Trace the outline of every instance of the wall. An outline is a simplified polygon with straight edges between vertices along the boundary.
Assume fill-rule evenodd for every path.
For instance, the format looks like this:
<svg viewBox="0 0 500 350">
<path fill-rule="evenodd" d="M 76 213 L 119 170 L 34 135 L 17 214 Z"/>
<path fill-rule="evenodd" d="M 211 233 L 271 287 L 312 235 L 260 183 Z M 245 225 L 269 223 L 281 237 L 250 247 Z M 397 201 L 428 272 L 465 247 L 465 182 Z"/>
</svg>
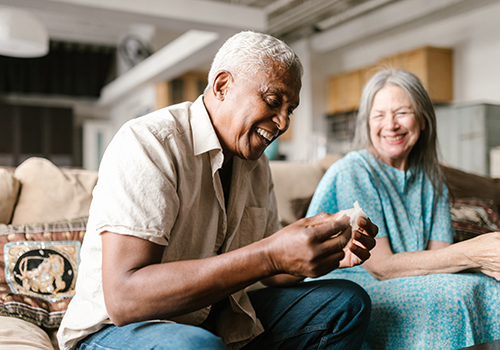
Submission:
<svg viewBox="0 0 500 350">
<path fill-rule="evenodd" d="M 330 52 L 323 53 L 312 50 L 312 38 L 305 39 L 289 44 L 297 53 L 304 65 L 303 86 L 301 92 L 301 104 L 292 117 L 292 139 L 288 141 L 281 140 L 279 146 L 280 153 L 284 154 L 287 160 L 298 161 L 314 161 L 320 158 L 325 152 L 327 93 L 327 81 L 329 76 L 342 72 L 357 69 L 375 63 L 378 59 L 426 45 L 452 48 L 454 52 L 454 86 L 455 104 L 484 103 L 500 104 L 500 91 L 499 87 L 500 71 L 500 21 L 500 1 L 486 0 L 465 0 L 484 4 L 477 8 L 464 11 L 455 10 L 444 14 L 431 15 L 368 37 L 343 46 Z M 153 85 L 144 88 L 136 89 L 132 95 L 115 103 L 110 111 L 113 133 L 126 121 L 153 109 L 155 96 Z"/>
<path fill-rule="evenodd" d="M 327 80 L 329 76 L 345 71 L 354 70 L 374 63 L 380 58 L 426 45 L 452 48 L 454 52 L 454 102 L 460 104 L 479 103 L 483 102 L 500 104 L 500 30 L 500 0 L 463 13 L 449 13 L 439 16 L 430 16 L 419 20 L 358 41 L 330 52 L 319 54 L 308 54 L 307 61 L 313 65 L 314 75 L 320 79 L 312 79 L 312 89 L 309 93 L 315 100 L 314 104 L 322 109 L 323 113 L 319 113 L 311 107 L 300 111 L 294 118 L 310 119 L 313 126 L 310 131 L 305 130 L 298 139 L 294 137 L 292 145 L 287 145 L 288 159 L 297 160 L 311 160 L 304 157 L 301 151 L 304 139 L 313 141 L 326 132 L 322 121 L 325 117 Z M 298 52 L 300 59 L 304 53 Z"/>
<path fill-rule="evenodd" d="M 156 108 L 156 85 L 151 84 L 136 89 L 119 99 L 109 106 L 103 107 L 95 106 L 94 113 L 106 114 L 109 117 L 98 119 L 91 117 L 87 118 L 83 123 L 83 163 L 85 169 L 90 170 L 97 170 L 104 151 L 114 135 L 124 123 L 130 120 L 144 115 L 152 111 Z"/>
</svg>

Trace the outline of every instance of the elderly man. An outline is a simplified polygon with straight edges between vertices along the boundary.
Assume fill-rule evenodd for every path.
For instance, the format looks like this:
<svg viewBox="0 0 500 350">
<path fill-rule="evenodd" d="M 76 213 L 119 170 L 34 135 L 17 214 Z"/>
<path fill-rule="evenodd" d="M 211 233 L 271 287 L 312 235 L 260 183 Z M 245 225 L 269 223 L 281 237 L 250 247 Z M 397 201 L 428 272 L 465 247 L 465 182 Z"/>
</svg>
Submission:
<svg viewBox="0 0 500 350">
<path fill-rule="evenodd" d="M 304 277 L 318 277 L 334 269 L 360 264 L 369 257 L 377 229 L 369 220 L 359 219 L 360 229 L 352 232 L 348 219 L 325 214 L 302 220 L 279 231 L 276 204 L 268 161 L 262 154 L 268 145 L 288 129 L 290 115 L 299 103 L 302 67 L 295 53 L 284 43 L 268 35 L 242 31 L 228 40 L 218 52 L 211 67 L 207 90 L 194 103 L 188 102 L 166 108 L 126 123 L 111 142 L 102 161 L 90 211 L 88 228 L 82 248 L 80 268 L 75 295 L 64 318 L 58 336 L 62 349 L 246 349 L 356 348 L 360 346 L 369 320 L 370 300 L 360 287 L 347 281 L 299 283 Z M 247 293 L 244 289 L 260 280 L 269 287 Z"/>
</svg>

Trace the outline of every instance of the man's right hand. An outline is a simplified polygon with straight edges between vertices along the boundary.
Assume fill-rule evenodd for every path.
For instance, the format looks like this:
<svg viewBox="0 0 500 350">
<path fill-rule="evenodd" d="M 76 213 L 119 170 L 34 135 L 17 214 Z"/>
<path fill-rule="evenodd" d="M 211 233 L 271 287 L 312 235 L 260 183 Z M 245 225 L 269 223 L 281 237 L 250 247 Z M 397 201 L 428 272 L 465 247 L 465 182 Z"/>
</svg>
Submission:
<svg viewBox="0 0 500 350">
<path fill-rule="evenodd" d="M 284 273 L 299 277 L 319 277 L 339 267 L 346 254 L 344 249 L 351 240 L 352 234 L 348 216 L 338 218 L 336 214 L 322 213 L 309 218 L 305 218 L 285 227 L 268 238 L 268 254 L 272 269 L 277 274 Z"/>
</svg>

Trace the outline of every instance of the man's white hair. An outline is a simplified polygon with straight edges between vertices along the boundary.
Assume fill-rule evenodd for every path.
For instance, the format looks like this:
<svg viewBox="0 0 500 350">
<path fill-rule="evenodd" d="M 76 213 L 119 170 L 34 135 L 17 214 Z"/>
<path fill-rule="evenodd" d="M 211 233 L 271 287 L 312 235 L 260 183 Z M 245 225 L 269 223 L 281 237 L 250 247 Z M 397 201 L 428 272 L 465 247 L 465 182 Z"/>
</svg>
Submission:
<svg viewBox="0 0 500 350">
<path fill-rule="evenodd" d="M 205 91 L 211 88 L 217 73 L 221 71 L 227 71 L 234 75 L 243 75 L 247 76 L 262 71 L 266 72 L 277 63 L 281 69 L 289 69 L 296 70 L 300 78 L 303 73 L 303 67 L 298 57 L 292 49 L 282 41 L 270 35 L 251 31 L 243 31 L 232 36 L 224 43 L 215 56 L 210 69 L 208 77 L 208 84 Z"/>
</svg>

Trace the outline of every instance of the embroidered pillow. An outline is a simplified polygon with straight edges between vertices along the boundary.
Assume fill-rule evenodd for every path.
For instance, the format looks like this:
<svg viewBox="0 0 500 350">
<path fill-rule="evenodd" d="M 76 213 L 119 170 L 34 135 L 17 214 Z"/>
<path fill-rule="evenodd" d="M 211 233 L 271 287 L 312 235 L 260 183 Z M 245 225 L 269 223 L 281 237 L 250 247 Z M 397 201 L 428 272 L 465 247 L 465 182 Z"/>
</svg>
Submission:
<svg viewBox="0 0 500 350">
<path fill-rule="evenodd" d="M 466 199 L 457 199 L 450 203 L 450 207 L 451 215 L 455 232 L 454 242 L 458 242 L 469 239 L 484 233 L 500 230 L 500 218 L 497 207 L 492 200 L 479 199 L 475 198 L 470 198 Z"/>
<path fill-rule="evenodd" d="M 80 248 L 86 228 L 87 218 L 81 218 L 72 220 L 47 223 L 16 225 L 0 225 L 0 315 L 19 318 L 49 329 L 58 327 L 73 295 L 77 274 L 80 255 Z"/>
</svg>

